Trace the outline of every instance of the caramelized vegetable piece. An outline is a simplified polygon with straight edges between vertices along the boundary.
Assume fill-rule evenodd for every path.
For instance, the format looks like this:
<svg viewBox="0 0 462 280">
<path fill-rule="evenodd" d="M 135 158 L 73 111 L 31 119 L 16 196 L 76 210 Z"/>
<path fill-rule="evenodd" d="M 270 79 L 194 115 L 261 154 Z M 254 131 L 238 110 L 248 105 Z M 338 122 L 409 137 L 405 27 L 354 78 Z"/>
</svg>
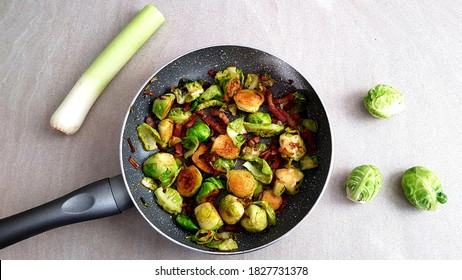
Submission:
<svg viewBox="0 0 462 280">
<path fill-rule="evenodd" d="M 191 165 L 186 168 L 180 171 L 177 180 L 177 189 L 180 194 L 185 197 L 190 197 L 196 194 L 200 187 L 202 183 L 202 175 L 196 166 Z"/>
<path fill-rule="evenodd" d="M 227 179 L 227 189 L 233 194 L 238 197 L 243 198 L 247 198 L 252 196 L 257 186 L 257 182 L 254 177 L 249 171 L 245 170 L 232 170 L 226 174 Z"/>
<path fill-rule="evenodd" d="M 203 155 L 204 155 L 210 151 L 210 148 L 206 145 L 201 143 L 199 147 L 196 151 L 192 156 L 192 160 L 197 167 L 204 172 L 211 174 L 214 173 L 214 168 L 207 161 Z"/>
<path fill-rule="evenodd" d="M 219 135 L 215 140 L 212 146 L 212 150 L 221 157 L 225 158 L 226 159 L 235 159 L 239 156 L 240 152 L 240 148 L 234 145 L 233 140 L 227 135 Z"/>
<path fill-rule="evenodd" d="M 263 103 L 265 99 L 263 93 L 256 90 L 245 89 L 238 91 L 234 96 L 234 100 L 236 104 L 238 109 L 242 111 L 253 113 L 257 112 Z"/>
<path fill-rule="evenodd" d="M 283 200 L 281 196 L 279 195 L 275 195 L 273 191 L 274 190 L 269 189 L 264 191 L 263 191 L 261 199 L 263 201 L 265 201 L 275 210 L 279 209 L 281 207 Z"/>
<path fill-rule="evenodd" d="M 161 120 L 158 125 L 158 132 L 159 132 L 162 143 L 168 143 L 173 134 L 174 125 L 174 121 L 171 119 L 167 118 L 162 120 Z"/>
<path fill-rule="evenodd" d="M 176 96 L 172 93 L 168 93 L 160 96 L 154 100 L 152 108 L 152 112 L 161 120 L 165 118 L 167 116 L 175 101 Z"/>
</svg>

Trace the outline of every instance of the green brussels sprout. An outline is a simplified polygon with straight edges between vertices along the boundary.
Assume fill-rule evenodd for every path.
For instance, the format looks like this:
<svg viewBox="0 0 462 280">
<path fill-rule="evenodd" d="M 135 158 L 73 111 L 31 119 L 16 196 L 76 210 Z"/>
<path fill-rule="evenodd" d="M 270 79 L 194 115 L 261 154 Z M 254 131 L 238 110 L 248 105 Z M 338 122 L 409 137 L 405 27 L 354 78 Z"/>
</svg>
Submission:
<svg viewBox="0 0 462 280">
<path fill-rule="evenodd" d="M 318 167 L 318 159 L 316 155 L 310 156 L 307 154 L 306 154 L 300 159 L 299 164 L 300 162 L 300 169 L 302 170 L 306 170 Z"/>
<path fill-rule="evenodd" d="M 378 118 L 389 118 L 393 116 L 398 114 L 404 110 L 404 95 L 400 92 L 394 88 L 388 85 L 379 84 L 369 90 L 367 95 L 364 97 L 363 101 L 364 105 L 371 115 Z"/>
<path fill-rule="evenodd" d="M 266 212 L 269 226 L 273 226 L 276 225 L 276 214 L 274 210 L 270 204 L 266 201 L 265 201 L 259 200 L 261 201 L 256 201 L 252 203 L 259 206 Z"/>
<path fill-rule="evenodd" d="M 266 211 L 262 208 L 255 204 L 250 204 L 246 209 L 243 216 L 240 221 L 240 225 L 246 230 L 252 233 L 257 233 L 263 231 L 268 225 L 268 220 Z"/>
<path fill-rule="evenodd" d="M 303 93 L 298 91 L 293 93 L 293 97 L 294 97 L 293 101 L 292 101 L 294 105 L 289 111 L 290 114 L 300 113 L 305 111 L 306 110 L 306 106 L 307 100 L 306 95 Z"/>
<path fill-rule="evenodd" d="M 302 119 L 302 121 L 301 122 L 304 127 L 315 133 L 317 132 L 318 128 L 318 122 L 312 119 Z"/>
<path fill-rule="evenodd" d="M 185 136 L 181 142 L 182 146 L 188 151 L 184 152 L 183 157 L 186 159 L 190 157 L 195 153 L 198 148 L 200 144 L 200 143 L 197 137 L 195 136 L 187 136 L 186 138 Z"/>
<path fill-rule="evenodd" d="M 161 120 L 165 118 L 167 116 L 175 101 L 176 96 L 172 93 L 167 93 L 160 96 L 154 100 L 152 108 L 152 112 Z"/>
<path fill-rule="evenodd" d="M 229 172 L 229 171 L 234 169 L 236 162 L 236 161 L 232 159 L 227 159 L 219 157 L 213 164 L 213 167 L 218 171 L 224 173 Z"/>
<path fill-rule="evenodd" d="M 241 147 L 245 142 L 245 138 L 243 134 L 247 133 L 247 132 L 244 127 L 244 117 L 239 117 L 232 121 L 227 125 L 226 131 L 228 135 L 232 140 L 233 142 L 236 147 Z"/>
<path fill-rule="evenodd" d="M 196 202 L 199 204 L 206 202 L 212 201 L 219 194 L 220 190 L 224 188 L 223 184 L 218 178 L 212 177 L 207 177 L 203 182 L 196 196 Z"/>
<path fill-rule="evenodd" d="M 272 137 L 280 134 L 284 129 L 284 125 L 276 124 L 273 123 L 269 124 L 257 124 L 248 122 L 244 122 L 243 125 L 247 132 L 250 132 L 262 137 Z"/>
<path fill-rule="evenodd" d="M 281 134 L 279 138 L 279 143 L 280 147 L 278 150 L 282 157 L 290 160 L 299 161 L 305 154 L 307 150 L 305 146 L 304 142 L 298 131 L 287 128 L 285 133 Z"/>
<path fill-rule="evenodd" d="M 146 123 L 143 123 L 136 127 L 138 135 L 138 136 L 142 143 L 145 150 L 150 151 L 158 149 L 157 144 L 161 145 L 162 147 L 166 147 L 166 143 L 163 143 L 161 139 L 160 134 L 153 128 Z"/>
<path fill-rule="evenodd" d="M 220 240 L 216 240 L 214 239 L 208 243 L 205 244 L 205 247 L 206 246 L 213 249 L 217 249 L 220 251 L 232 251 L 238 249 L 238 245 L 236 241 L 235 240 L 231 238 L 226 238 L 228 239 Z M 219 234 L 217 232 L 217 234 L 215 236 Z"/>
<path fill-rule="evenodd" d="M 143 170 L 144 174 L 158 181 L 159 183 L 159 187 L 163 187 L 172 185 L 181 169 L 180 166 L 174 157 L 174 156 L 169 153 L 162 152 L 158 152 L 148 158 L 143 164 Z"/>
<path fill-rule="evenodd" d="M 245 83 L 244 84 L 244 88 L 250 89 L 254 89 L 258 88 L 261 82 L 260 78 L 258 74 L 250 73 L 246 75 Z"/>
<path fill-rule="evenodd" d="M 289 166 L 286 168 L 277 169 L 275 172 L 276 179 L 273 188 L 273 193 L 276 195 L 280 195 L 285 192 L 289 195 L 294 195 L 299 192 L 300 184 L 304 176 L 304 175 L 300 170 L 291 166 Z"/>
<path fill-rule="evenodd" d="M 245 146 L 242 150 L 240 155 L 240 159 L 248 161 L 253 161 L 260 156 L 261 153 L 267 149 L 267 147 L 265 143 L 260 143 L 262 142 L 258 143 L 253 146 Z"/>
<path fill-rule="evenodd" d="M 197 232 L 199 229 L 199 228 L 196 224 L 193 219 L 192 219 L 188 216 L 184 214 L 180 214 L 176 216 L 175 221 L 183 228 L 189 231 L 193 232 Z"/>
<path fill-rule="evenodd" d="M 192 136 L 196 136 L 199 142 L 204 142 L 209 138 L 211 134 L 211 130 L 207 124 L 203 121 L 199 120 L 195 122 L 193 126 L 189 127 L 186 131 L 186 136 L 190 137 Z"/>
<path fill-rule="evenodd" d="M 224 103 L 222 101 L 216 100 L 210 100 L 199 104 L 194 110 L 197 111 L 203 110 L 210 107 L 219 107 L 223 106 Z"/>
<path fill-rule="evenodd" d="M 273 172 L 271 168 L 267 162 L 263 159 L 258 157 L 251 161 L 246 161 L 243 165 L 244 167 L 250 171 L 257 181 L 259 181 L 264 184 L 270 184 L 273 178 Z"/>
<path fill-rule="evenodd" d="M 215 83 L 219 85 L 222 89 L 225 94 L 224 97 L 225 102 L 229 102 L 234 95 L 242 88 L 244 81 L 244 75 L 242 69 L 238 68 L 234 66 L 230 66 L 225 69 L 217 72 L 215 76 Z"/>
<path fill-rule="evenodd" d="M 198 223 L 200 228 L 206 230 L 216 230 L 218 229 L 224 224 L 222 219 L 218 212 L 213 204 L 209 202 L 204 202 L 206 203 L 199 204 L 194 210 L 194 214 Z"/>
<path fill-rule="evenodd" d="M 260 124 L 271 124 L 272 122 L 271 116 L 269 113 L 259 112 L 254 112 L 256 113 L 249 114 L 247 118 L 249 123 Z"/>
<path fill-rule="evenodd" d="M 183 123 L 191 117 L 192 113 L 189 111 L 184 111 L 183 108 L 177 107 L 176 108 L 172 108 L 167 116 L 167 118 L 171 119 L 172 120 L 176 123 Z"/>
<path fill-rule="evenodd" d="M 226 174 L 227 180 L 227 189 L 233 194 L 238 197 L 243 198 L 247 198 L 252 196 L 257 186 L 257 182 L 254 177 L 249 171 L 245 170 L 237 170 L 235 169 L 230 171 Z"/>
<path fill-rule="evenodd" d="M 222 218 L 226 224 L 233 225 L 239 222 L 239 221 L 243 215 L 245 210 L 243 205 L 236 196 L 229 194 L 228 194 L 220 201 L 219 208 L 219 212 Z"/>
<path fill-rule="evenodd" d="M 158 130 L 162 143 L 168 143 L 171 138 L 173 135 L 174 126 L 174 122 L 172 119 L 166 118 L 165 118 L 158 123 Z"/>
<path fill-rule="evenodd" d="M 430 210 L 435 211 L 438 207 L 438 202 L 443 204 L 447 202 L 447 195 L 442 192 L 442 184 L 437 175 L 425 167 L 415 166 L 405 171 L 402 177 L 402 187 L 405 195 L 411 204 L 417 208 L 423 210 Z"/>
<path fill-rule="evenodd" d="M 199 229 L 194 236 L 189 236 L 188 239 L 197 243 L 198 244 L 206 244 L 210 243 L 213 239 L 216 233 L 215 231 L 211 230 L 209 230 Z"/>
<path fill-rule="evenodd" d="M 204 90 L 201 84 L 197 81 L 191 81 L 193 82 L 189 82 L 184 85 L 187 91 L 187 93 L 185 97 L 185 102 L 191 102 L 197 99 L 204 91 Z"/>
<path fill-rule="evenodd" d="M 345 187 L 347 195 L 347 198 L 357 203 L 363 204 L 367 202 L 372 200 L 379 192 L 382 186 L 382 177 L 380 172 L 378 168 L 372 165 L 362 165 L 353 169 L 349 175 L 345 183 Z"/>
<path fill-rule="evenodd" d="M 223 98 L 223 94 L 218 85 L 212 85 L 206 89 L 201 95 L 199 98 L 199 101 L 202 102 L 206 101 L 215 100 L 221 101 Z"/>
<path fill-rule="evenodd" d="M 152 178 L 145 176 L 144 175 L 141 181 L 140 180 L 141 185 L 153 191 L 159 187 L 156 182 Z"/>
<path fill-rule="evenodd" d="M 157 203 L 167 212 L 174 215 L 181 213 L 182 209 L 183 200 L 182 196 L 178 193 L 178 191 L 172 188 L 168 187 L 158 187 L 154 192 L 155 198 Z"/>
</svg>

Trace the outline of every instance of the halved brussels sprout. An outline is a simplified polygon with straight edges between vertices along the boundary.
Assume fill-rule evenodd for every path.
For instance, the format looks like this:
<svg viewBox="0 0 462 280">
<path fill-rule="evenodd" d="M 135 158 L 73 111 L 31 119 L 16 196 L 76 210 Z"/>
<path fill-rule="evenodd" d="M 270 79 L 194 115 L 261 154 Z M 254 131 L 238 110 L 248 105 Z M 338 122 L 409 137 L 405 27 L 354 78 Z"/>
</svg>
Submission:
<svg viewBox="0 0 462 280">
<path fill-rule="evenodd" d="M 347 195 L 347 198 L 357 203 L 363 204 L 373 199 L 377 195 L 380 190 L 382 186 L 382 177 L 380 172 L 378 168 L 372 165 L 362 165 L 353 169 L 349 175 L 345 183 L 345 187 Z"/>
<path fill-rule="evenodd" d="M 233 97 L 236 104 L 237 108 L 241 110 L 241 111 L 253 113 L 257 112 L 262 104 L 264 103 L 265 99 L 263 93 L 260 91 L 248 89 L 242 89 L 237 92 Z"/>
<path fill-rule="evenodd" d="M 268 225 L 268 220 L 266 211 L 262 208 L 255 204 L 250 204 L 246 209 L 243 217 L 241 218 L 240 223 L 243 228 L 252 233 L 257 233 L 263 231 Z"/>
<path fill-rule="evenodd" d="M 285 133 L 281 134 L 279 138 L 279 143 L 280 147 L 278 150 L 283 158 L 291 160 L 299 161 L 303 155 L 305 155 L 307 150 L 305 146 L 304 142 L 298 131 L 287 128 Z"/>
<path fill-rule="evenodd" d="M 204 91 L 204 90 L 201 84 L 197 81 L 192 81 L 190 82 L 189 82 L 184 85 L 187 91 L 187 93 L 185 97 L 185 102 L 191 102 L 197 99 Z"/>
<path fill-rule="evenodd" d="M 230 66 L 225 69 L 217 72 L 214 79 L 217 84 L 223 89 L 224 95 L 224 100 L 228 103 L 238 90 L 239 91 L 242 87 L 244 82 L 244 75 L 241 69 L 234 66 Z"/>
<path fill-rule="evenodd" d="M 152 178 L 145 176 L 144 175 L 141 181 L 140 180 L 141 185 L 153 191 L 158 188 L 158 186 L 156 182 Z"/>
<path fill-rule="evenodd" d="M 219 172 L 225 173 L 235 168 L 236 161 L 232 159 L 219 158 L 213 163 L 213 167 Z"/>
<path fill-rule="evenodd" d="M 163 147 L 167 146 L 166 145 L 166 144 L 162 142 L 161 138 L 158 132 L 153 128 L 146 123 L 143 123 L 136 127 L 138 135 L 138 136 L 142 143 L 145 150 L 150 151 L 158 149 L 157 144 L 161 145 Z"/>
<path fill-rule="evenodd" d="M 199 101 L 202 102 L 212 100 L 217 100 L 221 101 L 223 98 L 223 94 L 218 85 L 212 85 L 209 87 L 203 92 L 199 98 Z"/>
<path fill-rule="evenodd" d="M 158 97 L 154 100 L 152 108 L 152 112 L 161 120 L 165 118 L 167 116 L 175 101 L 176 96 L 172 93 L 167 93 Z"/>
<path fill-rule="evenodd" d="M 275 225 L 276 223 L 276 214 L 274 210 L 271 206 L 267 201 L 263 201 L 259 200 L 261 201 L 256 201 L 252 203 L 259 206 L 266 212 L 269 226 L 270 225 Z"/>
<path fill-rule="evenodd" d="M 259 112 L 254 112 L 256 113 L 249 114 L 247 118 L 247 119 L 249 123 L 260 124 L 271 124 L 272 122 L 271 116 L 269 113 Z"/>
<path fill-rule="evenodd" d="M 243 198 L 247 198 L 252 196 L 257 186 L 257 182 L 254 177 L 249 171 L 245 170 L 235 170 L 237 169 L 229 171 L 226 175 L 227 179 L 227 189 L 233 194 L 238 197 Z"/>
<path fill-rule="evenodd" d="M 180 166 L 174 157 L 169 153 L 162 152 L 158 152 L 148 158 L 143 164 L 143 172 L 148 176 L 158 181 L 159 183 L 158 185 L 161 187 L 169 186 L 173 184 L 180 170 Z"/>
<path fill-rule="evenodd" d="M 176 182 L 177 184 L 177 189 L 180 194 L 185 197 L 191 197 L 196 194 L 201 186 L 202 182 L 202 175 L 195 165 L 191 165 L 186 168 L 180 171 Z"/>
<path fill-rule="evenodd" d="M 212 203 L 208 202 L 204 202 L 206 203 L 199 204 L 194 210 L 194 212 L 195 216 L 200 228 L 204 230 L 216 230 L 220 228 L 224 223 L 218 212 Z"/>
<path fill-rule="evenodd" d="M 261 198 L 262 201 L 266 201 L 274 210 L 276 210 L 280 208 L 283 202 L 283 198 L 279 195 L 275 195 L 272 189 L 268 189 L 263 191 Z"/>
<path fill-rule="evenodd" d="M 173 135 L 174 126 L 174 122 L 172 119 L 166 118 L 165 118 L 158 123 L 158 131 L 162 142 L 167 144 Z"/>
<path fill-rule="evenodd" d="M 201 143 L 197 149 L 192 156 L 192 160 L 197 167 L 201 170 L 205 172 L 210 174 L 214 173 L 214 169 L 211 165 L 202 155 L 206 155 L 205 154 L 210 152 L 210 148 L 206 145 L 202 143 Z"/>
<path fill-rule="evenodd" d="M 234 145 L 233 141 L 232 140 L 228 135 L 222 134 L 217 137 L 214 141 L 212 145 L 212 151 L 213 151 L 218 155 L 226 159 L 235 159 L 239 156 L 240 152 L 240 148 Z"/>
<path fill-rule="evenodd" d="M 199 141 L 200 142 L 204 142 L 209 138 L 211 134 L 211 130 L 207 124 L 203 121 L 199 120 L 195 122 L 193 126 L 189 127 L 186 131 L 186 135 L 189 137 L 194 136 L 196 136 Z"/>
<path fill-rule="evenodd" d="M 247 132 L 244 127 L 243 122 L 244 124 L 244 117 L 239 117 L 232 121 L 228 124 L 226 130 L 227 134 L 232 140 L 235 146 L 240 147 L 245 143 L 245 138 L 243 134 L 247 133 Z"/>
<path fill-rule="evenodd" d="M 253 146 L 245 146 L 242 150 L 240 155 L 240 159 L 248 161 L 253 161 L 260 156 L 261 153 L 267 149 L 267 147 L 265 143 L 261 143 L 261 142 Z"/>
<path fill-rule="evenodd" d="M 172 89 L 172 93 L 174 94 L 176 98 L 176 102 L 179 104 L 184 104 L 187 92 L 186 90 L 178 87 L 176 87 Z"/>
<path fill-rule="evenodd" d="M 415 166 L 405 171 L 402 177 L 402 187 L 405 195 L 409 202 L 417 208 L 423 210 L 430 210 L 435 211 L 438 207 L 438 202 L 443 204 L 447 202 L 447 195 L 442 192 L 442 184 L 437 175 L 425 167 Z"/>
<path fill-rule="evenodd" d="M 178 191 L 172 188 L 168 187 L 158 187 L 154 192 L 155 198 L 157 203 L 167 212 L 174 215 L 181 213 L 182 209 L 183 200 L 182 196 L 178 193 Z"/>
<path fill-rule="evenodd" d="M 187 137 L 184 137 L 182 141 L 181 142 L 182 146 L 188 151 L 184 152 L 183 157 L 186 159 L 190 157 L 196 152 L 199 147 L 200 143 L 196 136 L 191 136 Z"/>
<path fill-rule="evenodd" d="M 300 162 L 300 169 L 302 170 L 306 170 L 310 169 L 315 168 L 318 166 L 318 160 L 316 155 L 310 156 L 307 154 L 306 154 L 300 159 L 299 164 Z"/>
<path fill-rule="evenodd" d="M 255 178 L 257 180 L 264 184 L 270 184 L 273 178 L 273 172 L 271 168 L 267 162 L 263 159 L 258 157 L 251 161 L 246 161 L 243 165 L 244 167 L 250 171 Z"/>
<path fill-rule="evenodd" d="M 304 175 L 299 169 L 292 167 L 279 169 L 275 170 L 276 180 L 273 187 L 273 191 L 275 195 L 280 195 L 285 192 L 289 195 L 295 195 L 299 190 L 300 184 L 304 176 Z"/>
<path fill-rule="evenodd" d="M 176 123 L 183 123 L 191 117 L 192 113 L 189 111 L 184 111 L 183 108 L 177 107 L 176 108 L 172 108 L 167 116 L 167 118 L 171 119 Z"/>
<path fill-rule="evenodd" d="M 210 107 L 219 107 L 223 106 L 224 103 L 222 101 L 216 100 L 210 100 L 199 104 L 194 110 L 197 111 L 203 110 Z"/>
<path fill-rule="evenodd" d="M 301 122 L 304 127 L 315 133 L 317 132 L 318 128 L 318 122 L 312 119 L 302 119 L 302 122 Z"/>
<path fill-rule="evenodd" d="M 272 137 L 280 134 L 284 129 L 284 125 L 276 124 L 273 123 L 269 124 L 257 124 L 246 122 L 244 122 L 244 126 L 247 132 L 250 132 L 262 137 Z"/>
<path fill-rule="evenodd" d="M 258 74 L 250 73 L 248 75 L 247 73 L 246 79 L 244 84 L 244 88 L 251 89 L 255 89 L 259 87 L 261 81 L 259 76 Z"/>
<path fill-rule="evenodd" d="M 206 202 L 209 202 L 215 199 L 219 193 L 222 188 L 223 190 L 223 183 L 218 178 L 212 177 L 210 177 L 205 179 L 197 195 L 196 196 L 196 202 L 199 204 Z"/>
<path fill-rule="evenodd" d="M 236 241 L 235 240 L 231 238 L 226 238 L 228 239 L 220 240 L 216 240 L 214 239 L 208 243 L 207 243 L 204 245 L 210 248 L 217 249 L 220 251 L 232 251 L 238 249 L 238 245 Z M 219 234 L 217 232 L 217 234 L 215 236 Z"/>
<path fill-rule="evenodd" d="M 238 223 L 241 218 L 243 215 L 245 210 L 243 205 L 236 196 L 229 194 L 228 194 L 220 201 L 219 208 L 219 212 L 222 218 L 226 224 L 234 225 L 234 224 Z"/>
<path fill-rule="evenodd" d="M 371 115 L 378 118 L 389 118 L 400 113 L 404 110 L 404 95 L 400 92 L 394 88 L 388 85 L 379 84 L 369 90 L 367 95 L 364 97 L 363 101 L 364 105 Z"/>
</svg>

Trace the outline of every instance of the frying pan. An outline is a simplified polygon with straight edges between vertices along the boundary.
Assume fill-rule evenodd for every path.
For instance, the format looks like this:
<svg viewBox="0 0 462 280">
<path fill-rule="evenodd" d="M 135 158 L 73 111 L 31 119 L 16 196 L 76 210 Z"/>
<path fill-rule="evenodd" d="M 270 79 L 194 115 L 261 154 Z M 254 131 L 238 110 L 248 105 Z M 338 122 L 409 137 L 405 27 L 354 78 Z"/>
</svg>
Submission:
<svg viewBox="0 0 462 280">
<path fill-rule="evenodd" d="M 332 161 L 332 138 L 327 113 L 319 97 L 306 79 L 297 71 L 287 63 L 271 54 L 252 48 L 240 46 L 213 46 L 190 52 L 170 62 L 147 80 L 135 97 L 127 111 L 120 139 L 120 161 L 122 174 L 111 178 L 107 178 L 90 184 L 62 197 L 27 211 L 0 220 L 0 249 L 32 236 L 61 226 L 118 214 L 129 208 L 135 206 L 148 223 L 162 235 L 173 242 L 196 251 L 217 254 L 235 254 L 248 252 L 263 248 L 279 240 L 290 232 L 307 216 L 321 196 L 330 176 Z M 319 162 L 319 167 L 306 171 L 300 192 L 289 198 L 275 225 L 258 234 L 243 232 L 237 234 L 238 250 L 230 252 L 220 252 L 187 240 L 189 233 L 176 224 L 173 217 L 158 206 L 151 191 L 141 186 L 140 181 L 143 176 L 141 168 L 136 168 L 130 163 L 129 157 L 141 164 L 153 153 L 144 150 L 138 138 L 136 128 L 151 112 L 152 103 L 157 95 L 165 93 L 181 79 L 214 81 L 207 74 L 210 69 L 219 70 L 232 65 L 239 67 L 246 73 L 269 73 L 277 83 L 272 89 L 274 93 L 287 91 L 295 88 L 302 91 L 308 100 L 305 117 L 316 119 L 320 127 L 316 134 L 317 148 L 313 153 L 317 155 Z M 156 93 L 156 96 L 146 95 L 147 90 Z"/>
</svg>

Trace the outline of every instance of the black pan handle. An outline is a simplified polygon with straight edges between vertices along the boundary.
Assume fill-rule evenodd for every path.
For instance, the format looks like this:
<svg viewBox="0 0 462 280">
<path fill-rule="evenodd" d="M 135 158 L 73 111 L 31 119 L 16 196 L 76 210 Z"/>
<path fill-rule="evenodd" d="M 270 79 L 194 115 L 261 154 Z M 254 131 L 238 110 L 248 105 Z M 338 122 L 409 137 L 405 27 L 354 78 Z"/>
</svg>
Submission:
<svg viewBox="0 0 462 280">
<path fill-rule="evenodd" d="M 134 207 L 125 185 L 121 174 L 115 177 L 103 179 L 85 186 L 59 198 L 42 205 L 23 212 L 0 220 L 0 250 L 15 243 L 44 232 L 48 230 L 71 224 L 119 214 L 126 209 Z"/>
</svg>

